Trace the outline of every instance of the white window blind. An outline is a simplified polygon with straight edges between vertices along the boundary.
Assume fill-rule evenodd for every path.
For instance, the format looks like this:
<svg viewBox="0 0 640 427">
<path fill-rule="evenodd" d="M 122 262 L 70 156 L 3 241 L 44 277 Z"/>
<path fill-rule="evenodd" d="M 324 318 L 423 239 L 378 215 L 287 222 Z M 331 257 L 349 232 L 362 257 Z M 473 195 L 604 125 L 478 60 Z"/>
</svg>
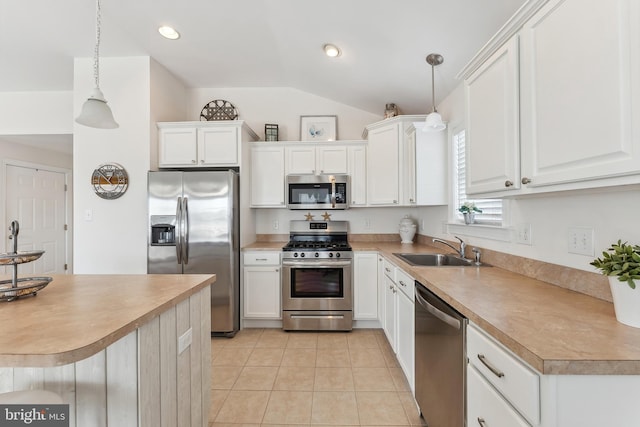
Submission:
<svg viewBox="0 0 640 427">
<path fill-rule="evenodd" d="M 475 217 L 476 223 L 490 225 L 500 226 L 502 223 L 502 200 L 498 199 L 473 199 L 468 197 L 466 193 L 466 167 L 465 144 L 465 130 L 453 134 L 453 145 L 456 156 L 456 169 L 454 190 L 455 208 L 455 214 L 456 218 L 463 222 L 463 216 L 457 209 L 466 202 L 473 202 L 483 213 L 476 213 Z"/>
</svg>

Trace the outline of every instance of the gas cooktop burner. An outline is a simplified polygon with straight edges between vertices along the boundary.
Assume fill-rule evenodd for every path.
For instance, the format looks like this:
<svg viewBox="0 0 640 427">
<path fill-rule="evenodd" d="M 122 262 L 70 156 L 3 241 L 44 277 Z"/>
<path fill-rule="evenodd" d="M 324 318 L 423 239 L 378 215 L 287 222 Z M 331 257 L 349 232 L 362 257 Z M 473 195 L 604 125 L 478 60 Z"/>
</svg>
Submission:
<svg viewBox="0 0 640 427">
<path fill-rule="evenodd" d="M 294 241 L 289 243 L 282 249 L 287 251 L 296 250 L 336 250 L 347 251 L 352 250 L 348 243 L 349 242 L 318 242 L 314 241 L 304 242 Z"/>
<path fill-rule="evenodd" d="M 347 240 L 347 221 L 316 222 L 302 221 L 291 221 L 290 241 L 283 248 L 284 253 L 283 257 L 288 258 L 293 257 L 310 258 L 308 257 L 319 258 L 350 258 L 352 249 Z"/>
</svg>

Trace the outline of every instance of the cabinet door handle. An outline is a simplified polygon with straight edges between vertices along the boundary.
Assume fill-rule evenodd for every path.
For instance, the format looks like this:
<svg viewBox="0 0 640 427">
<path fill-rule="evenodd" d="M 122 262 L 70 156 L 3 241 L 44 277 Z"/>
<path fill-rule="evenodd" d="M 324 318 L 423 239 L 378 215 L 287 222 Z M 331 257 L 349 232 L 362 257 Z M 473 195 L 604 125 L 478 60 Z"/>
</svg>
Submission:
<svg viewBox="0 0 640 427">
<path fill-rule="evenodd" d="M 399 282 L 402 286 L 406 286 L 406 285 L 401 279 Z"/>
<path fill-rule="evenodd" d="M 485 356 L 482 354 L 478 354 L 477 356 L 480 361 L 494 374 L 498 377 L 500 378 L 506 376 L 503 372 L 499 370 L 487 361 Z"/>
<path fill-rule="evenodd" d="M 397 200 L 393 200 L 393 204 L 397 204 L 398 203 Z"/>
<path fill-rule="evenodd" d="M 484 419 L 480 417 L 478 417 L 477 420 L 480 427 L 486 427 L 486 423 Z"/>
<path fill-rule="evenodd" d="M 385 267 L 385 271 L 387 272 L 391 272 L 391 270 L 390 269 Z"/>
<path fill-rule="evenodd" d="M 509 180 L 506 180 L 504 185 L 506 186 L 504 187 L 509 187 L 513 186 L 513 182 Z"/>
<path fill-rule="evenodd" d="M 393 290 L 393 286 L 391 284 L 389 287 L 390 290 Z"/>
<path fill-rule="evenodd" d="M 195 164 L 198 162 L 195 160 L 190 161 L 194 164 Z"/>
<path fill-rule="evenodd" d="M 521 179 L 521 183 L 526 185 L 527 184 L 531 183 L 531 179 L 527 178 L 528 177 L 524 177 Z"/>
<path fill-rule="evenodd" d="M 276 267 L 275 272 L 279 272 L 279 269 L 277 268 Z"/>
</svg>

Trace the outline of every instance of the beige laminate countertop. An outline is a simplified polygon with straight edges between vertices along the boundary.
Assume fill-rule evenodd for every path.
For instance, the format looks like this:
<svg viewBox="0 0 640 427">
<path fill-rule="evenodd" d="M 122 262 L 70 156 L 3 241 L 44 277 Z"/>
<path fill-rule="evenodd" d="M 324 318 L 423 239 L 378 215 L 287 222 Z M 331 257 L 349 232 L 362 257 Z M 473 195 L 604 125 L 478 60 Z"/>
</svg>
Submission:
<svg viewBox="0 0 640 427">
<path fill-rule="evenodd" d="M 377 251 L 448 303 L 540 372 L 544 374 L 575 375 L 640 375 L 640 329 L 627 326 L 616 321 L 613 305 L 605 301 L 496 267 L 413 267 L 392 254 L 397 253 L 420 252 L 452 252 L 446 248 L 442 249 L 424 245 L 381 242 L 350 242 L 355 251 Z M 282 246 L 282 242 L 252 244 L 244 250 L 279 250 Z"/>
<path fill-rule="evenodd" d="M 77 362 L 97 353 L 106 347 L 215 281 L 215 275 L 159 275 L 53 275 L 53 281 L 34 297 L 26 297 L 10 302 L 0 302 L 0 324 L 3 328 L 0 338 L 0 367 L 36 367 L 57 366 Z"/>
</svg>

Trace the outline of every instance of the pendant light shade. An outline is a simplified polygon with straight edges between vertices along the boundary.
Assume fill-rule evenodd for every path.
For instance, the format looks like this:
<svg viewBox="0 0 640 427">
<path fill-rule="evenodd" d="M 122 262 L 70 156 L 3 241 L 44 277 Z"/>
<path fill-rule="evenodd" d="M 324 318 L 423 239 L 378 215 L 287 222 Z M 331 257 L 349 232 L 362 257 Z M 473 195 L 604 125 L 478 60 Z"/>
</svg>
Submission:
<svg viewBox="0 0 640 427">
<path fill-rule="evenodd" d="M 83 104 L 81 112 L 79 116 L 74 120 L 78 123 L 89 127 L 105 129 L 112 129 L 120 127 L 114 119 L 112 112 L 107 103 L 101 90 L 95 87 L 86 102 Z"/>
<path fill-rule="evenodd" d="M 82 107 L 80 115 L 74 120 L 78 123 L 90 127 L 104 129 L 111 129 L 118 128 L 119 124 L 115 121 L 112 113 L 102 92 L 99 87 L 99 47 L 100 43 L 101 11 L 100 0 L 96 0 L 96 43 L 94 51 L 94 77 L 95 87 L 92 91 L 89 97 Z"/>
<path fill-rule="evenodd" d="M 432 53 L 427 56 L 426 60 L 429 65 L 431 65 L 432 73 L 432 99 L 433 109 L 431 113 L 427 116 L 423 130 L 425 132 L 438 132 L 443 130 L 446 128 L 446 124 L 442 120 L 442 116 L 436 111 L 435 96 L 434 70 L 434 66 L 442 64 L 444 59 L 440 54 L 436 54 Z"/>
</svg>

